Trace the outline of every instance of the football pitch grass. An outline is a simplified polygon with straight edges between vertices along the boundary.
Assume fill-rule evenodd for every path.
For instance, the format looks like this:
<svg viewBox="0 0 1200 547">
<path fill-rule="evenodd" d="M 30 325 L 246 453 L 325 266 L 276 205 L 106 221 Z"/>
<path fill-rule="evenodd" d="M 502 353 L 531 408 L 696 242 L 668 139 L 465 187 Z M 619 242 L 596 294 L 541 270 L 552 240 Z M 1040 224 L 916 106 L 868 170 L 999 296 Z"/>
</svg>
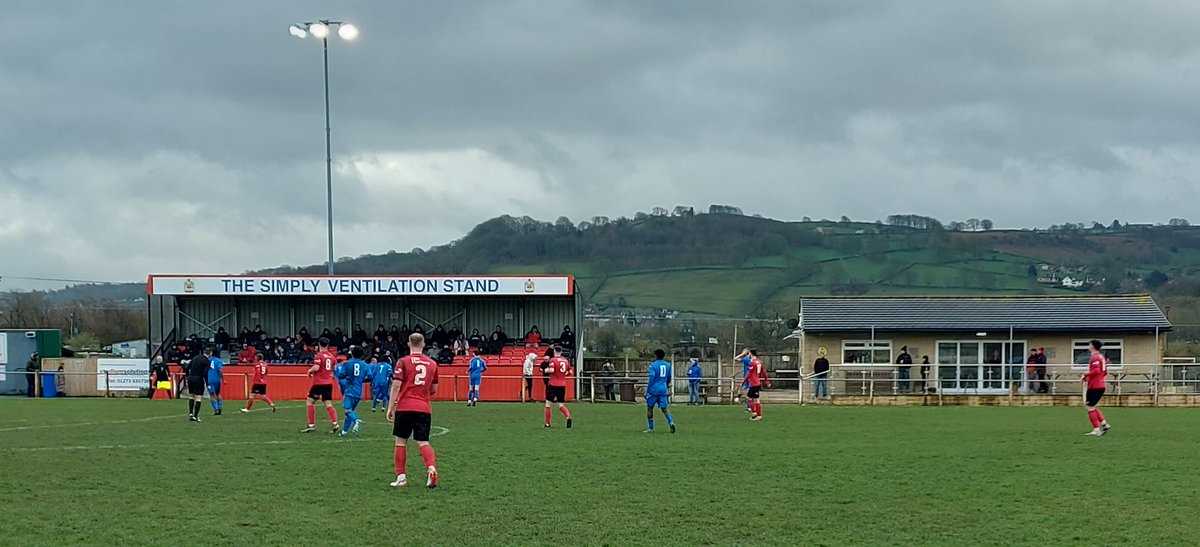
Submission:
<svg viewBox="0 0 1200 547">
<path fill-rule="evenodd" d="M 680 430 L 672 436 L 659 416 L 655 435 L 645 434 L 644 406 L 571 404 L 576 429 L 567 432 L 557 412 L 553 429 L 543 430 L 540 404 L 435 404 L 433 420 L 441 488 L 427 491 L 417 450 L 409 449 L 410 487 L 394 490 L 390 429 L 381 413 L 365 412 L 361 435 L 348 440 L 324 433 L 298 434 L 305 421 L 302 403 L 284 402 L 276 415 L 262 409 L 244 416 L 232 400 L 221 417 L 213 417 L 206 400 L 201 424 L 186 422 L 184 401 L 0 398 L 0 517 L 3 545 L 72 544 L 619 544 L 1028 545 L 1197 544 L 1200 532 L 1197 516 L 1200 409 L 1106 409 L 1114 431 L 1102 439 L 1084 437 L 1088 424 L 1082 408 L 843 408 L 766 405 L 762 422 L 752 423 L 738 406 L 672 407 Z"/>
</svg>

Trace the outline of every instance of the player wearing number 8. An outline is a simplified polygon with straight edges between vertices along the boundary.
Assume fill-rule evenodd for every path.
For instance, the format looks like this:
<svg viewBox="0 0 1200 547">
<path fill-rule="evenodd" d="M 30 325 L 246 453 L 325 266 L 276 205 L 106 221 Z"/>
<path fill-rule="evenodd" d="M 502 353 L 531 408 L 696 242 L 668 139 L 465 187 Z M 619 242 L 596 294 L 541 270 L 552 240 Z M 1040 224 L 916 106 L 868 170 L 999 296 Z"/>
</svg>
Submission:
<svg viewBox="0 0 1200 547">
<path fill-rule="evenodd" d="M 427 488 L 436 488 L 438 480 L 434 451 L 429 442 L 431 423 L 431 396 L 436 393 L 438 380 L 438 364 L 424 354 L 424 336 L 417 332 L 409 336 L 408 345 L 411 353 L 399 361 L 394 369 L 390 400 L 387 410 L 387 420 L 393 423 L 395 469 L 397 477 L 390 485 L 394 487 L 402 487 L 407 485 L 406 473 L 407 443 L 409 437 L 414 438 L 427 469 Z"/>
<path fill-rule="evenodd" d="M 306 402 L 308 427 L 300 432 L 307 433 L 315 431 L 315 402 L 319 400 L 323 401 L 331 423 L 330 433 L 337 433 L 336 413 L 333 407 L 333 371 L 336 361 L 336 356 L 329 348 L 329 339 L 322 337 L 317 341 L 318 351 L 314 358 L 314 364 L 308 369 L 308 375 L 313 378 Z"/>
<path fill-rule="evenodd" d="M 545 422 L 544 427 L 551 428 L 552 415 L 551 404 L 556 403 L 559 410 L 566 419 L 566 429 L 572 429 L 572 419 L 569 411 L 565 405 L 565 397 L 567 382 L 567 376 L 572 368 L 570 362 L 556 352 L 553 347 L 547 351 L 549 377 L 546 390 L 545 415 Z"/>
<path fill-rule="evenodd" d="M 361 347 L 355 346 L 350 348 L 351 359 L 340 365 L 340 373 L 339 378 L 343 383 L 343 404 L 345 412 L 345 418 L 340 435 L 344 437 L 353 431 L 358 434 L 360 421 L 356 411 L 363 394 L 363 385 L 368 376 L 368 366 L 361 358 L 366 354 Z"/>
<path fill-rule="evenodd" d="M 667 420 L 671 433 L 675 433 L 676 429 L 673 419 L 668 409 L 669 403 L 669 386 L 672 376 L 672 369 L 670 364 L 665 361 L 665 351 L 658 348 L 655 352 L 656 361 L 650 364 L 646 395 L 648 433 L 654 433 L 654 423 L 653 419 L 655 406 L 659 407 Z"/>
</svg>

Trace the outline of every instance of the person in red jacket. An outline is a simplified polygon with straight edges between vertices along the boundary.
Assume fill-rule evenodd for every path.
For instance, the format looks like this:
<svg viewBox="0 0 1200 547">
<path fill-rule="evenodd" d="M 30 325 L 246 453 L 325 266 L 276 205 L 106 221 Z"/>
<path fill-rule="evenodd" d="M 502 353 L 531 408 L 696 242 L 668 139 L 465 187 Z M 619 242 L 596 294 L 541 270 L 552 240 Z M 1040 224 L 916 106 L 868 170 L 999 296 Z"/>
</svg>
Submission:
<svg viewBox="0 0 1200 547">
<path fill-rule="evenodd" d="M 247 344 L 237 355 L 237 364 L 245 366 L 253 366 L 256 362 L 257 350 L 254 345 Z"/>
<path fill-rule="evenodd" d="M 1085 388 L 1085 405 L 1087 409 L 1089 420 L 1094 428 L 1086 435 L 1098 437 L 1105 435 L 1111 427 L 1104 417 L 1103 413 L 1099 410 L 1098 405 L 1105 392 L 1108 361 L 1105 355 L 1101 352 L 1102 342 L 1098 340 L 1090 340 L 1090 357 L 1088 371 L 1081 380 Z"/>
<path fill-rule="evenodd" d="M 526 347 L 536 347 L 541 345 L 542 341 L 542 337 L 536 325 L 534 325 L 526 335 L 525 340 Z"/>
</svg>

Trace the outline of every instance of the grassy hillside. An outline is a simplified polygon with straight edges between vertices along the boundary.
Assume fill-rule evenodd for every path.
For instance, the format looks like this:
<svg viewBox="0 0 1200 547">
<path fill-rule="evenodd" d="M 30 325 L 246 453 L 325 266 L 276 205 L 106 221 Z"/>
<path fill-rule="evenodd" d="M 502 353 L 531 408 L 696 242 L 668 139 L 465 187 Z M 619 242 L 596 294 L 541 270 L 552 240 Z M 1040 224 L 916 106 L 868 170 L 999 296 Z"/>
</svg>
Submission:
<svg viewBox="0 0 1200 547">
<path fill-rule="evenodd" d="M 575 225 L 564 218 L 553 224 L 526 218 L 499 217 L 479 225 L 461 240 L 428 250 L 368 256 L 338 263 L 340 274 L 447 273 L 568 273 L 576 276 L 589 304 L 601 311 L 668 309 L 695 316 L 740 316 L 758 313 L 791 312 L 800 296 L 842 294 L 1057 294 L 1069 290 L 1037 282 L 1043 263 L 1096 281 L 1095 292 L 1157 291 L 1164 300 L 1200 295 L 1200 229 L 1184 227 L 1128 227 L 1090 230 L 957 232 L 849 222 L 786 222 L 737 215 L 711 214 L 675 217 L 662 216 Z M 137 284 L 99 287 L 75 287 L 55 294 L 56 299 L 141 297 L 143 289 Z M 323 273 L 323 266 L 269 270 L 263 273 Z M 1165 278 L 1146 280 L 1155 271 L 1165 274 Z"/>
</svg>

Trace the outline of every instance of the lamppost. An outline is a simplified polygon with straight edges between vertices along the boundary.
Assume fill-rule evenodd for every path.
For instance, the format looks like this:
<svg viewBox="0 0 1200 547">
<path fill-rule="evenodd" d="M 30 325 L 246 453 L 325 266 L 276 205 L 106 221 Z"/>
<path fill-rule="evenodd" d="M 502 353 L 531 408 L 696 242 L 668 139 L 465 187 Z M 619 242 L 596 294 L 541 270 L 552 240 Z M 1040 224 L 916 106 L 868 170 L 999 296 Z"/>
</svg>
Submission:
<svg viewBox="0 0 1200 547">
<path fill-rule="evenodd" d="M 321 40 L 323 49 L 324 85 L 326 164 L 328 249 L 327 274 L 334 275 L 332 184 L 330 130 L 329 87 L 328 52 L 328 37 L 330 33 L 331 27 L 337 27 L 337 35 L 347 41 L 355 39 L 359 33 L 358 29 L 354 25 L 340 21 L 319 20 L 290 25 L 289 34 L 302 39 L 310 35 Z"/>
</svg>

